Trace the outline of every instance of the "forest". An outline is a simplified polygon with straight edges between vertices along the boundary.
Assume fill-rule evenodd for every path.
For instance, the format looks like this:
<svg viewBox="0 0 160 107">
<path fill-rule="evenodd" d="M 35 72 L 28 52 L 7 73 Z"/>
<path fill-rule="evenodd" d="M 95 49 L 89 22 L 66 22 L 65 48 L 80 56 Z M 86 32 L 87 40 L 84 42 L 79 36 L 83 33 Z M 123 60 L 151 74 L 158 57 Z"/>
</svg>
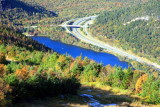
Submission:
<svg viewBox="0 0 160 107">
<path fill-rule="evenodd" d="M 58 25 L 62 24 L 63 22 L 74 18 L 92 15 L 101 13 L 100 15 L 90 30 L 95 36 L 109 44 L 121 47 L 125 50 L 134 52 L 140 56 L 146 57 L 151 60 L 160 63 L 159 50 L 159 24 L 159 4 L 158 0 L 84 0 L 12 0 L 11 9 L 4 11 L 0 14 L 1 21 L 0 26 L 0 106 L 11 106 L 20 102 L 30 101 L 63 95 L 77 95 L 83 83 L 91 83 L 100 84 L 105 87 L 109 86 L 124 90 L 131 93 L 127 96 L 133 95 L 139 98 L 133 98 L 130 102 L 140 101 L 144 104 L 160 104 L 160 84 L 159 73 L 153 70 L 151 71 L 147 69 L 141 71 L 140 69 L 144 69 L 144 65 L 138 64 L 135 61 L 131 62 L 137 64 L 139 69 L 130 68 L 126 69 L 123 69 L 117 66 L 113 67 L 109 65 L 105 66 L 85 57 L 84 60 L 81 55 L 75 59 L 69 56 L 59 54 L 52 50 L 24 35 L 22 33 L 36 34 L 43 36 L 47 36 L 55 40 L 59 40 L 65 43 L 81 46 L 89 49 L 102 50 L 97 47 L 81 42 L 72 36 L 68 34 L 61 28 Z M 127 22 L 129 22 L 138 17 L 145 17 L 149 16 L 149 21 L 140 20 L 134 21 L 128 24 Z M 37 28 L 33 30 L 32 26 L 37 26 Z M 117 98 L 109 99 L 110 100 L 117 100 Z M 121 99 L 123 103 L 126 99 Z"/>
<path fill-rule="evenodd" d="M 78 40 L 65 32 L 66 31 L 57 25 L 59 25 L 66 21 L 74 18 L 87 16 L 91 15 L 98 14 L 103 11 L 108 10 L 112 10 L 117 9 L 121 7 L 126 7 L 134 5 L 148 1 L 149 0 L 131 0 L 133 1 L 127 0 L 106 0 L 75 0 L 58 0 L 60 1 L 54 0 L 14 0 L 14 2 L 12 2 L 12 9 L 5 11 L 1 14 L 1 21 L 5 26 L 12 27 L 17 30 L 21 32 L 32 34 L 36 34 L 42 36 L 47 36 L 55 40 L 58 40 L 65 43 L 79 46 L 98 51 L 101 50 L 94 46 L 84 43 L 83 43 Z M 35 29 L 30 28 L 30 26 L 38 26 L 38 28 L 34 30 Z M 48 14 L 52 12 L 52 15 Z M 39 11 L 37 10 L 41 10 L 41 12 Z"/>
<path fill-rule="evenodd" d="M 46 36 L 51 38 L 51 39 L 60 41 L 67 44 L 70 44 L 78 46 L 96 51 L 102 51 L 104 50 L 96 46 L 82 42 L 76 38 L 69 34 L 65 32 L 64 28 L 59 27 L 59 25 L 68 20 L 79 17 L 83 17 L 98 14 L 104 11 L 113 11 L 119 9 L 123 7 L 131 7 L 138 4 L 142 4 L 147 2 L 148 0 L 114 0 L 84 0 L 58 0 L 60 1 L 54 0 L 45 0 L 41 1 L 37 0 L 14 0 L 14 2 L 12 2 L 12 9 L 8 10 L 5 11 L 1 13 L 1 21 L 3 25 L 7 26 L 25 34 L 26 35 L 33 35 Z M 121 44 L 116 45 L 117 44 L 117 40 L 113 41 L 113 39 L 104 38 L 100 35 L 103 31 L 100 32 L 97 28 L 99 24 L 94 28 L 93 35 L 93 36 L 98 34 L 100 38 L 98 39 L 103 40 L 109 44 L 119 46 L 121 46 Z M 143 66 L 139 63 L 135 63 L 134 61 L 129 61 L 129 62 L 133 63 L 135 68 L 140 69 L 148 69 L 148 66 L 142 67 Z M 122 60 L 126 60 L 126 58 L 121 58 Z M 135 48 L 132 52 L 137 51 Z M 38 26 L 35 28 L 31 27 L 33 26 Z M 104 24 L 99 26 L 104 27 Z M 94 34 L 94 31 L 98 33 Z M 37 10 L 41 10 L 41 12 L 39 11 Z M 52 13 L 51 15 L 48 13 Z M 151 58 L 154 60 L 156 59 Z"/>
<path fill-rule="evenodd" d="M 107 43 L 114 45 L 123 49 L 127 51 L 131 51 L 135 54 L 139 54 L 138 55 L 151 60 L 160 64 L 160 45 L 160 40 L 159 35 L 160 37 L 160 32 L 159 27 L 160 29 L 160 22 L 159 24 L 160 18 L 160 6 L 159 8 L 160 3 L 159 0 L 151 0 L 149 1 L 144 4 L 131 7 L 125 7 L 118 10 L 102 12 L 91 29 L 93 35 Z"/>
<path fill-rule="evenodd" d="M 141 96 L 141 100 L 146 103 L 156 104 L 160 104 L 159 94 L 160 96 L 159 89 L 160 80 L 157 72 L 152 72 L 146 73 L 146 71 L 134 70 L 132 68 L 124 69 L 117 67 L 111 67 L 110 65 L 104 66 L 101 64 L 99 64 L 92 60 L 89 60 L 86 56 L 83 60 L 81 55 L 74 59 L 72 57 L 58 54 L 58 53 L 46 50 L 44 50 L 44 46 L 36 43 L 38 45 L 30 45 L 25 42 L 27 40 L 34 43 L 35 41 L 31 40 L 27 37 L 17 32 L 12 29 L 1 26 L 0 29 L 0 83 L 0 102 L 1 106 L 10 105 L 14 104 L 14 103 L 33 100 L 39 98 L 52 97 L 63 94 L 78 94 L 77 92 L 83 82 L 98 82 L 104 85 L 108 86 L 117 87 L 121 89 L 127 90 L 131 90 L 133 95 Z M 3 37 L 4 35 L 10 42 L 6 43 Z M 23 41 L 24 44 L 19 44 Z M 9 39 L 12 37 L 14 39 Z M 12 34 L 9 33 L 12 32 Z"/>
</svg>

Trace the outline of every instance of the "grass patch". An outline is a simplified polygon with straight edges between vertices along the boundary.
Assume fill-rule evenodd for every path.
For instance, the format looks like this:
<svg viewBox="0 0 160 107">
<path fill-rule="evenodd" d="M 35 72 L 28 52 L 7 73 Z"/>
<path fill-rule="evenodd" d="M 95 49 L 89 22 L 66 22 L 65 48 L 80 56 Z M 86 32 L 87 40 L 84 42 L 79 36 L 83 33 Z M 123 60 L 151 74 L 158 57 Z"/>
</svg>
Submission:
<svg viewBox="0 0 160 107">
<path fill-rule="evenodd" d="M 103 85 L 102 83 L 98 82 L 84 82 L 83 81 L 82 86 L 80 90 L 80 93 L 84 93 L 88 94 L 93 95 L 95 99 L 99 101 L 103 104 L 109 104 L 114 103 L 121 107 L 122 106 L 133 106 L 142 107 L 140 106 L 147 107 L 159 107 L 159 105 L 153 105 L 145 103 L 143 103 L 143 99 L 137 95 L 136 95 L 132 92 L 128 90 L 121 89 L 117 87 L 111 87 L 107 85 Z M 91 91 L 87 92 L 89 91 L 86 90 L 93 90 Z"/>
</svg>

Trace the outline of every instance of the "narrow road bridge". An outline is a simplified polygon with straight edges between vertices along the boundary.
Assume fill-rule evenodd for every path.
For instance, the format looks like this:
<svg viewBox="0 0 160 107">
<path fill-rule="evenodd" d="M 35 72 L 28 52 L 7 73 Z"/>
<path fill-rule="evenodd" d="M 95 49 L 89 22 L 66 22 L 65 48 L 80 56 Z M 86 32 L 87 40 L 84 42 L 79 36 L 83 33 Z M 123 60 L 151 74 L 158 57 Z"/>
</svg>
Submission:
<svg viewBox="0 0 160 107">
<path fill-rule="evenodd" d="M 79 28 L 84 27 L 86 26 L 78 25 L 60 25 L 58 26 L 65 27 L 74 27 Z"/>
<path fill-rule="evenodd" d="M 72 19 L 68 21 L 64 22 L 65 23 L 59 26 L 61 26 L 65 28 L 67 32 L 71 34 L 81 40 L 87 43 L 89 43 L 93 45 L 98 46 L 102 48 L 106 49 L 110 51 L 120 55 L 123 56 L 124 56 L 130 59 L 135 60 L 141 63 L 146 63 L 146 64 L 151 66 L 157 69 L 158 70 L 160 70 L 160 65 L 159 65 L 156 63 L 149 61 L 146 60 L 138 56 L 134 55 L 133 55 L 122 50 L 116 47 L 111 46 L 100 41 L 96 39 L 90 35 L 86 28 L 88 27 L 88 25 L 98 16 L 89 16 L 91 17 L 86 17 L 82 18 Z M 86 35 L 82 33 L 80 29 L 77 28 L 80 28 L 81 27 L 85 28 L 83 30 L 86 34 Z M 73 21 L 74 21 L 73 25 L 66 25 L 70 22 Z M 72 31 L 67 27 L 73 27 Z"/>
</svg>

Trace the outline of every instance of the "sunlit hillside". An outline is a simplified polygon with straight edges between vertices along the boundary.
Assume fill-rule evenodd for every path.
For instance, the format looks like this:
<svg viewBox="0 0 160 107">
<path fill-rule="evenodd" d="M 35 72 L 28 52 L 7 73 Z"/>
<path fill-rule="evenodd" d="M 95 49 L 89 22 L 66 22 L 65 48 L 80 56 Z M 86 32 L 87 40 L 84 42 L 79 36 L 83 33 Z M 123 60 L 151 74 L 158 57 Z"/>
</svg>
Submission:
<svg viewBox="0 0 160 107">
<path fill-rule="evenodd" d="M 103 107 L 107 106 L 128 107 L 160 107 L 160 80 L 158 68 L 160 63 L 160 4 L 159 0 L 8 0 L 6 1 L 0 2 L 0 8 L 5 8 L 0 10 L 0 107 Z M 7 8 L 1 7 L 6 6 Z M 102 62 L 107 62 L 107 64 Z"/>
<path fill-rule="evenodd" d="M 112 44 L 110 45 L 115 45 L 125 50 L 130 51 L 130 50 L 134 53 L 139 55 L 140 56 L 147 58 L 155 62 L 160 63 L 160 49 L 159 44 L 160 38 L 160 22 L 159 24 L 160 16 L 160 6 L 159 8 L 160 3 L 159 0 L 152 0 L 144 4 L 131 7 L 124 8 L 117 10 L 111 11 L 107 11 L 103 13 L 98 17 L 96 22 L 91 29 L 93 33 L 93 36 L 95 36 L 107 43 Z"/>
</svg>

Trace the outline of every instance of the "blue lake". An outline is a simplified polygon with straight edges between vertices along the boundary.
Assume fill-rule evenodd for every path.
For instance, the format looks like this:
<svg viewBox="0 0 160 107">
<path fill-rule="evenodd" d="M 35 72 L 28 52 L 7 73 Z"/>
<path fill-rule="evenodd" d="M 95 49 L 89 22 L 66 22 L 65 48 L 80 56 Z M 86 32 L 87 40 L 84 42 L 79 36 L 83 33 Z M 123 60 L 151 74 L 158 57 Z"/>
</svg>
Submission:
<svg viewBox="0 0 160 107">
<path fill-rule="evenodd" d="M 72 56 L 74 58 L 78 57 L 78 56 L 82 55 L 83 59 L 84 57 L 88 57 L 88 58 L 93 60 L 99 63 L 103 63 L 103 65 L 107 65 L 110 64 L 112 66 L 121 66 L 123 68 L 128 68 L 129 64 L 127 62 L 121 61 L 120 62 L 119 58 L 111 54 L 102 52 L 97 52 L 90 50 L 86 49 L 76 46 L 65 44 L 61 42 L 52 40 L 51 39 L 46 37 L 35 36 L 31 38 L 33 39 L 42 44 L 43 44 L 48 47 L 61 54 L 66 54 Z"/>
</svg>

